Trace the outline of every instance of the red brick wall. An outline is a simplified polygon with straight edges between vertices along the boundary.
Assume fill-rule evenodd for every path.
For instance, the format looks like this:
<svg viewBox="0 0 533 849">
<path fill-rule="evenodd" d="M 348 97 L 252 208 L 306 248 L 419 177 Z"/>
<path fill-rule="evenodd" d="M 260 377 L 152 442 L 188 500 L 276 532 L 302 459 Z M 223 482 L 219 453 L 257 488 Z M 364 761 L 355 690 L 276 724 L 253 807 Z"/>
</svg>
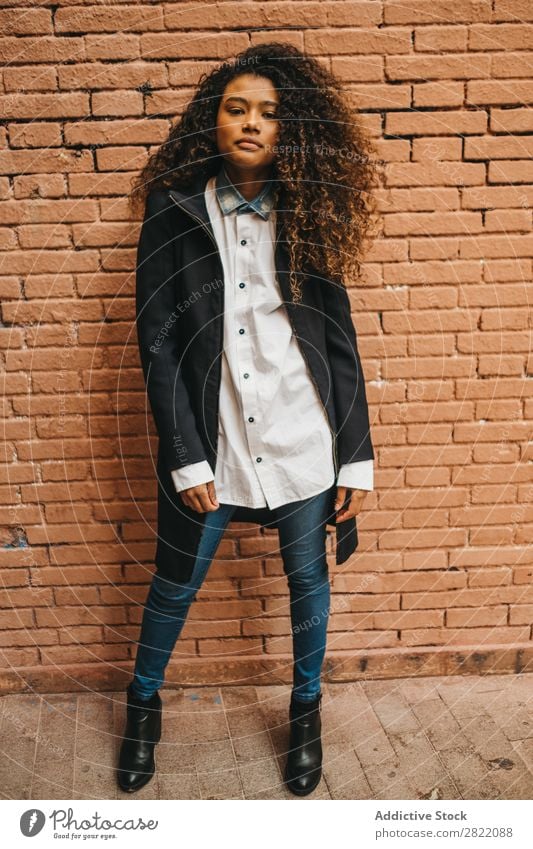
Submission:
<svg viewBox="0 0 533 849">
<path fill-rule="evenodd" d="M 154 428 L 148 438 L 134 323 L 134 261 L 139 222 L 129 222 L 126 199 L 132 177 L 164 138 L 202 71 L 251 44 L 275 39 L 291 42 L 320 58 L 341 78 L 387 162 L 387 188 L 380 192 L 384 234 L 369 254 L 364 281 L 351 295 L 367 381 L 377 459 L 376 486 L 359 521 L 361 547 L 346 565 L 331 568 L 333 601 L 325 675 L 334 680 L 362 675 L 514 670 L 525 668 L 532 655 L 532 465 L 528 445 L 533 409 L 530 349 L 531 163 L 531 93 L 532 5 L 524 0 L 416 0 L 412 2 L 221 2 L 205 11 L 202 3 L 113 4 L 0 0 L 0 115 L 1 358 L 5 367 L 4 450 L 2 461 L 1 636 L 4 689 L 116 686 L 131 664 L 154 551 L 155 515 Z M 182 681 L 291 681 L 287 587 L 274 540 L 251 526 L 231 525 L 185 628 L 168 679 Z"/>
</svg>

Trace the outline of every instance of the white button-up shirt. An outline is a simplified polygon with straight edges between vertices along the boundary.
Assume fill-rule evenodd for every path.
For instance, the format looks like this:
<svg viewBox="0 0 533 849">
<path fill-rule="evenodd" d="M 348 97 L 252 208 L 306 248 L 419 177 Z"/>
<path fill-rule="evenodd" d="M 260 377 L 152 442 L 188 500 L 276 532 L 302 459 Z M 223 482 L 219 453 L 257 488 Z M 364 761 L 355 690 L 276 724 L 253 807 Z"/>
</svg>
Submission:
<svg viewBox="0 0 533 849">
<path fill-rule="evenodd" d="M 171 471 L 177 491 L 214 480 L 218 502 L 254 508 L 264 507 L 273 508 L 310 497 L 327 489 L 335 482 L 335 472 L 332 435 L 327 415 L 292 330 L 276 276 L 274 249 L 276 212 L 272 205 L 271 183 L 267 183 L 254 199 L 248 202 L 231 182 L 222 166 L 218 174 L 208 180 L 205 191 L 205 201 L 221 258 L 224 274 L 224 346 L 222 354 L 216 467 L 214 473 L 206 460 Z M 337 486 L 371 490 L 373 486 L 373 459 L 343 465 L 338 472 Z"/>
</svg>

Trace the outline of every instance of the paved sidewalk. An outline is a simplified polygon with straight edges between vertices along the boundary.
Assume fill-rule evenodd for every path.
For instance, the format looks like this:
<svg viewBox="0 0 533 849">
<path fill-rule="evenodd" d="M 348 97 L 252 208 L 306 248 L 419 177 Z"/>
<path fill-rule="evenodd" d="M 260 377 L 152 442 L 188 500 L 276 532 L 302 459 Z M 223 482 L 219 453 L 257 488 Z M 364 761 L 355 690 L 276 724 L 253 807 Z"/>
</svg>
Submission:
<svg viewBox="0 0 533 849">
<path fill-rule="evenodd" d="M 123 794 L 115 785 L 114 769 L 124 721 L 125 693 L 105 693 L 3 696 L 0 700 L 0 735 L 2 754 L 0 765 L 0 797 L 6 799 L 195 799 L 199 798 L 299 800 L 285 788 L 282 778 L 288 735 L 289 686 L 163 689 L 163 738 L 156 750 L 157 772 L 153 780 L 136 795 Z M 533 674 L 518 675 L 383 680 L 323 685 L 322 713 L 324 761 L 322 782 L 309 798 L 342 799 L 532 799 L 533 789 Z"/>
</svg>

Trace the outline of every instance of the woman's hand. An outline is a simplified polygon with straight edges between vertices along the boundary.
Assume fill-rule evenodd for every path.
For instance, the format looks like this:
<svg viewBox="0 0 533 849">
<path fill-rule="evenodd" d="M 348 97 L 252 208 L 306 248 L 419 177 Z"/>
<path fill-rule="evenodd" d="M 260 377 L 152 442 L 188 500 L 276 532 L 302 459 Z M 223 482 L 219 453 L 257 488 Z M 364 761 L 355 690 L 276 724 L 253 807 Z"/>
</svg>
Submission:
<svg viewBox="0 0 533 849">
<path fill-rule="evenodd" d="M 357 515 L 361 512 L 365 496 L 367 495 L 367 490 L 353 489 L 349 504 L 345 509 L 337 513 L 336 522 L 342 522 Z M 345 502 L 347 487 L 337 487 L 335 503 L 335 510 L 339 511 L 340 506 Z"/>
<path fill-rule="evenodd" d="M 185 505 L 197 512 L 208 512 L 218 510 L 219 504 L 215 491 L 214 480 L 180 491 L 180 494 Z"/>
</svg>

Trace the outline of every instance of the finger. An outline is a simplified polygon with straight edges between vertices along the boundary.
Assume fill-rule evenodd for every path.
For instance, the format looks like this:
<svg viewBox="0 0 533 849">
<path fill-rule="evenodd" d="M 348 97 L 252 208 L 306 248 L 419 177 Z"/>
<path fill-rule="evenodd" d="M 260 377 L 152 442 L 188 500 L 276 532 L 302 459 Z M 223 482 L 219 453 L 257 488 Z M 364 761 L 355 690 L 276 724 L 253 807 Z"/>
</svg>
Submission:
<svg viewBox="0 0 533 849">
<path fill-rule="evenodd" d="M 218 508 L 219 504 L 216 494 L 215 486 L 213 480 L 207 484 L 208 492 L 209 497 L 212 504 Z"/>
<path fill-rule="evenodd" d="M 199 506 L 199 510 L 202 512 L 207 512 L 210 508 L 210 500 L 207 491 L 206 486 L 203 491 L 199 491 L 196 495 Z"/>
<path fill-rule="evenodd" d="M 346 487 L 337 487 L 335 502 L 335 510 L 337 510 L 341 507 L 344 502 L 346 495 Z"/>
<path fill-rule="evenodd" d="M 362 510 L 367 491 L 363 490 L 358 490 L 354 492 L 351 501 L 351 506 L 354 511 L 354 515 L 358 515 Z"/>
<path fill-rule="evenodd" d="M 202 512 L 210 512 L 219 509 L 212 502 L 206 485 L 205 488 L 199 495 L 199 497 L 202 507 Z"/>
<path fill-rule="evenodd" d="M 199 499 L 197 494 L 195 493 L 190 496 L 190 507 L 197 512 L 203 512 L 201 503 Z"/>
<path fill-rule="evenodd" d="M 336 523 L 345 521 L 350 518 L 354 517 L 355 514 L 354 514 L 353 510 L 349 509 L 344 509 L 344 510 L 337 514 Z"/>
</svg>

